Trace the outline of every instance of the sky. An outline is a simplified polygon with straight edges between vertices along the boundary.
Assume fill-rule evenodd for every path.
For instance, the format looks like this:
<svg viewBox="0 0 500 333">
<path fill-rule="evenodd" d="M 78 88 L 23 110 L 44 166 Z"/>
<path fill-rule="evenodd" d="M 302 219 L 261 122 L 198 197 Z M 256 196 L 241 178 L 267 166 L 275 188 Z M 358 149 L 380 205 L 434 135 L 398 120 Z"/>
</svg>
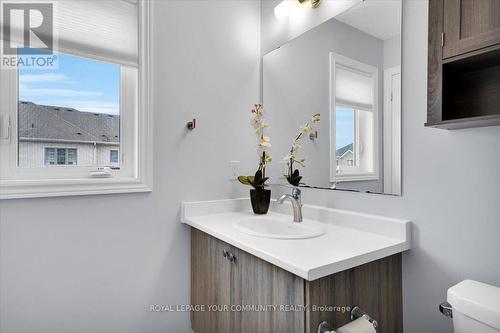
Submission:
<svg viewBox="0 0 500 333">
<path fill-rule="evenodd" d="M 336 111 L 336 149 L 341 148 L 349 144 L 353 143 L 353 134 L 354 129 L 353 120 L 353 110 L 345 108 L 337 108 Z"/>
<path fill-rule="evenodd" d="M 96 113 L 101 113 L 119 115 L 120 79 L 120 65 L 111 64 L 67 55 L 58 54 L 58 70 L 20 68 L 19 75 L 19 96 L 21 101 L 29 101 L 39 104 L 74 108 L 80 111 Z"/>
</svg>

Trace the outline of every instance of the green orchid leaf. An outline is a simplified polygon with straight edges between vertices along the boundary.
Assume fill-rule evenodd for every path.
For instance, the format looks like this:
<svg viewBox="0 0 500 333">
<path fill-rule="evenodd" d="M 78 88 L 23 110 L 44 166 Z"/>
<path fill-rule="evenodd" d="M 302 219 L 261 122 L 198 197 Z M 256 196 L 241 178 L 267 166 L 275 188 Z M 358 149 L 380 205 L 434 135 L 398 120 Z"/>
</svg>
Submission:
<svg viewBox="0 0 500 333">
<path fill-rule="evenodd" d="M 256 185 L 264 185 L 265 183 L 269 178 L 270 177 L 266 177 L 262 178 L 256 181 Z"/>
<path fill-rule="evenodd" d="M 261 169 L 257 170 L 254 177 L 256 182 L 256 183 L 260 181 L 263 177 L 262 171 L 260 170 Z"/>
<path fill-rule="evenodd" d="M 300 181 L 302 178 L 302 176 L 297 176 L 299 177 L 292 177 L 289 179 L 288 180 L 291 185 L 298 186 L 300 185 Z"/>
<path fill-rule="evenodd" d="M 247 176 L 239 176 L 238 179 L 240 182 L 241 183 L 245 185 L 252 186 L 250 182 L 249 181 Z"/>
</svg>

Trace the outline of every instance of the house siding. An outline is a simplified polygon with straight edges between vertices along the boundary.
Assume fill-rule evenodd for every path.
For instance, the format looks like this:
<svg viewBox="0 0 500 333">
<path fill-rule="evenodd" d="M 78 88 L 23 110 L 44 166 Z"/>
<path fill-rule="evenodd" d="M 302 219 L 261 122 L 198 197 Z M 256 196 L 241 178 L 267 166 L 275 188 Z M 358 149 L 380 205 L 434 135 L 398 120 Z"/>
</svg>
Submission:
<svg viewBox="0 0 500 333">
<path fill-rule="evenodd" d="M 343 169 L 348 168 L 353 166 L 349 166 L 349 160 L 354 160 L 354 156 L 352 152 L 350 151 L 346 153 L 345 153 L 341 156 L 337 157 L 338 162 L 337 165 L 338 166 L 339 166 Z"/>
<path fill-rule="evenodd" d="M 77 143 L 45 142 L 19 141 L 19 166 L 22 167 L 29 168 L 52 167 L 51 165 L 45 165 L 45 148 L 73 148 L 77 149 L 77 166 L 118 166 L 120 163 L 110 163 L 110 150 L 119 150 L 119 145 L 96 144 L 95 149 L 93 143 Z"/>
</svg>

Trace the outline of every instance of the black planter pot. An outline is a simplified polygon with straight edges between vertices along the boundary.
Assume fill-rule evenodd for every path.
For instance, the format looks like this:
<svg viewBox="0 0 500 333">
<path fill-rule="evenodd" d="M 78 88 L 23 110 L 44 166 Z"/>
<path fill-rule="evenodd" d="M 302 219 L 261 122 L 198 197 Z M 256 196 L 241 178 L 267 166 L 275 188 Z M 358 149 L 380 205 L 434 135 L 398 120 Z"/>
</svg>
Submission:
<svg viewBox="0 0 500 333">
<path fill-rule="evenodd" d="M 255 214 L 266 214 L 268 211 L 270 203 L 271 195 L 271 190 L 263 189 L 264 190 L 259 190 L 251 189 L 250 191 L 250 195 L 252 207 Z"/>
</svg>

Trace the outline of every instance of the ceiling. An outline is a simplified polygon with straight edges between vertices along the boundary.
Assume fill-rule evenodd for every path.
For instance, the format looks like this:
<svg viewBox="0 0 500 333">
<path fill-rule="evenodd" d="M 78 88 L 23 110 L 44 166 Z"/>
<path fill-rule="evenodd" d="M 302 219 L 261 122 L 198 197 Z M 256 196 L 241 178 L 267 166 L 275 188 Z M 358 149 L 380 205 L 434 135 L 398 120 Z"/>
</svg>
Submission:
<svg viewBox="0 0 500 333">
<path fill-rule="evenodd" d="M 356 5 L 335 17 L 337 20 L 354 27 L 364 32 L 380 39 L 385 40 L 400 35 L 401 19 L 401 0 L 365 0 Z"/>
</svg>

